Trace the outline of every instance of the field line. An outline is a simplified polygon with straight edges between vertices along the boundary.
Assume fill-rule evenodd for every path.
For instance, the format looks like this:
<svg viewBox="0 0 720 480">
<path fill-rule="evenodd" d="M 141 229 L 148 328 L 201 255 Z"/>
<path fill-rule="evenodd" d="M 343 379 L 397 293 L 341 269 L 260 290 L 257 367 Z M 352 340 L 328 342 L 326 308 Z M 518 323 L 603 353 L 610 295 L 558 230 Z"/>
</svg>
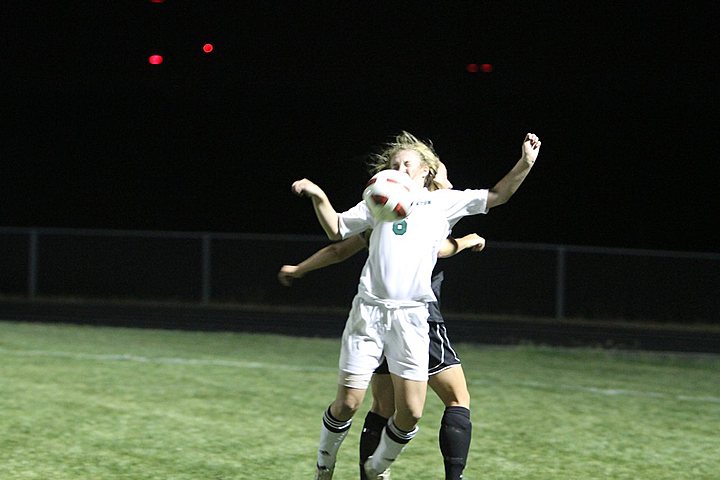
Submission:
<svg viewBox="0 0 720 480">
<path fill-rule="evenodd" d="M 259 362 L 251 362 L 230 360 L 171 357 L 154 357 L 126 354 L 95 354 L 72 352 L 40 350 L 17 350 L 0 347 L 1 354 L 23 357 L 35 357 L 64 358 L 73 360 L 105 362 L 129 362 L 174 365 L 213 366 L 248 369 L 276 369 L 292 371 L 304 371 L 329 372 L 336 371 L 336 368 Z M 537 388 L 547 390 L 571 390 L 606 396 L 631 396 L 647 398 L 670 399 L 692 402 L 709 403 L 720 403 L 720 397 L 712 396 L 697 396 L 682 394 L 673 394 L 636 390 L 601 388 L 589 386 L 566 384 L 555 384 L 532 381 L 523 381 L 509 384 L 524 387 Z"/>
<path fill-rule="evenodd" d="M 73 352 L 37 350 L 13 350 L 0 347 L 0 353 L 9 355 L 27 357 L 43 357 L 62 358 L 66 359 L 105 362 L 129 362 L 174 365 L 213 366 L 248 369 L 277 369 L 295 371 L 336 371 L 338 368 L 294 365 L 284 364 L 213 359 L 200 359 L 173 357 L 152 357 L 128 354 L 93 354 Z"/>
<path fill-rule="evenodd" d="M 522 386 L 545 389 L 557 389 L 578 391 L 607 396 L 631 396 L 647 398 L 656 398 L 661 399 L 670 398 L 684 401 L 714 403 L 720 403 L 720 397 L 710 396 L 697 396 L 682 394 L 671 394 L 656 392 L 635 390 L 623 389 L 599 388 L 597 387 L 567 384 L 546 384 L 541 382 L 531 381 L 520 382 Z"/>
</svg>

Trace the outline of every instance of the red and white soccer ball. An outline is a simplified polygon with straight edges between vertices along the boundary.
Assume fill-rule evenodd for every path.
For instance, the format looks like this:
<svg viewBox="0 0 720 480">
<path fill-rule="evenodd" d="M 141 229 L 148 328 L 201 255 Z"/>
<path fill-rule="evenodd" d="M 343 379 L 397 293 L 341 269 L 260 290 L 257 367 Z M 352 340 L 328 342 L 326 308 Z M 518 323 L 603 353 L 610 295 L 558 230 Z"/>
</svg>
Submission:
<svg viewBox="0 0 720 480">
<path fill-rule="evenodd" d="M 384 170 L 371 177 L 363 193 L 364 200 L 376 220 L 394 222 L 404 219 L 411 211 L 414 205 L 415 194 L 417 190 L 417 186 L 406 173 L 395 170 Z"/>
</svg>

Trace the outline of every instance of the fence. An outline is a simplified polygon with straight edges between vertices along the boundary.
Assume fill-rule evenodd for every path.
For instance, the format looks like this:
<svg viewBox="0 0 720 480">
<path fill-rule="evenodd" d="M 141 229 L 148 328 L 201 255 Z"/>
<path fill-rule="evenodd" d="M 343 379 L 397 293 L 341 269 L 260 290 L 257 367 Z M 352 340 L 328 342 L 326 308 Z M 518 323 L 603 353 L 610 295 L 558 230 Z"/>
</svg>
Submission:
<svg viewBox="0 0 720 480">
<path fill-rule="evenodd" d="M 183 301 L 204 304 L 225 303 L 242 305 L 347 309 L 355 292 L 364 254 L 308 275 L 290 288 L 280 286 L 276 273 L 284 263 L 297 263 L 329 242 L 321 236 L 16 228 L 0 228 L 0 295 L 13 297 L 111 300 Z M 442 303 L 445 314 L 508 316 L 559 319 L 613 320 L 691 324 L 720 324 L 720 254 L 599 248 L 561 245 L 490 242 L 483 253 L 464 253 L 437 263 L 445 272 Z"/>
</svg>

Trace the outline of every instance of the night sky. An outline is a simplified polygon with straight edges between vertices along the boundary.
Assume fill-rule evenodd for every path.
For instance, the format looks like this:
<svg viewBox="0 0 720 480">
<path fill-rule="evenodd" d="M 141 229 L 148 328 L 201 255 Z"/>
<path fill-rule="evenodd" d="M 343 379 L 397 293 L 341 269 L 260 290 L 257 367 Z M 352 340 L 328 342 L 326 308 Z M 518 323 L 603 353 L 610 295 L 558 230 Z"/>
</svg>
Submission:
<svg viewBox="0 0 720 480">
<path fill-rule="evenodd" d="M 365 157 L 401 130 L 432 140 L 456 188 L 490 188 L 519 158 L 522 139 L 528 131 L 539 135 L 543 143 L 535 168 L 514 198 L 488 215 L 468 218 L 457 224 L 456 233 L 477 232 L 492 240 L 691 251 L 720 251 L 718 168 L 718 1 L 544 2 L 471 1 L 427 2 L 196 2 L 136 0 L 113 2 L 14 2 L 23 5 L 3 7 L 3 139 L 0 172 L 0 226 L 24 226 L 264 233 L 321 234 L 309 201 L 290 194 L 291 181 L 308 176 L 324 188 L 339 211 L 358 202 L 367 176 Z M 470 63 L 491 63 L 493 72 L 470 74 L 465 68 Z M 152 67 L 146 59 L 155 52 L 164 55 L 164 64 Z M 210 55 L 201 50 L 207 41 L 216 47 Z"/>
</svg>

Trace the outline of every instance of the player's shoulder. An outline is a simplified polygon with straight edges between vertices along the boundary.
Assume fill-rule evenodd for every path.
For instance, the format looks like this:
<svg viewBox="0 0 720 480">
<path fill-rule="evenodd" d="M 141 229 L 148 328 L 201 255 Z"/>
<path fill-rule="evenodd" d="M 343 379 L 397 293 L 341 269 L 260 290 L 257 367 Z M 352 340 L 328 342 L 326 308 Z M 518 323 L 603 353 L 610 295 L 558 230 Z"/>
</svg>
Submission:
<svg viewBox="0 0 720 480">
<path fill-rule="evenodd" d="M 454 209 L 459 206 L 478 205 L 485 205 L 488 197 L 488 189 L 467 189 L 463 190 L 451 189 L 444 189 L 431 192 L 425 197 L 424 202 L 429 205 L 442 210 Z"/>
<path fill-rule="evenodd" d="M 462 190 L 454 189 L 440 189 L 428 193 L 431 198 L 449 198 L 468 197 L 472 197 L 487 194 L 488 189 L 466 189 Z"/>
<path fill-rule="evenodd" d="M 452 189 L 438 189 L 440 190 L 429 191 L 425 194 L 426 199 L 432 202 L 435 201 L 447 201 L 461 197 L 467 195 L 467 191 Z"/>
</svg>

